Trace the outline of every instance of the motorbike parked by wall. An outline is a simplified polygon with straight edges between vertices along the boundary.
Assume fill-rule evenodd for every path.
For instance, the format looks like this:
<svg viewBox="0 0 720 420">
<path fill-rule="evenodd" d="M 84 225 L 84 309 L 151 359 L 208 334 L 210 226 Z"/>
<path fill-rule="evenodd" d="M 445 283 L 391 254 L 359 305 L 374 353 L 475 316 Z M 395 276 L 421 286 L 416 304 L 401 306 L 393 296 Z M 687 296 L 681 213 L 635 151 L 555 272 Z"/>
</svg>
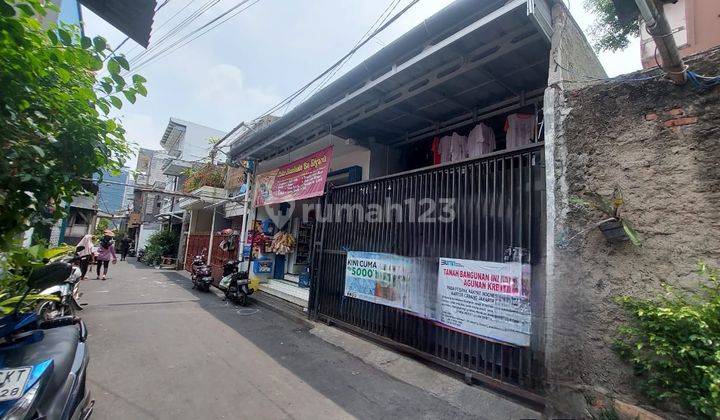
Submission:
<svg viewBox="0 0 720 420">
<path fill-rule="evenodd" d="M 243 306 L 247 305 L 248 298 L 254 291 L 249 285 L 249 276 L 247 271 L 239 271 L 238 267 L 240 262 L 236 260 L 230 260 L 223 265 L 223 277 L 219 283 L 218 288 L 224 292 L 227 300 L 231 300 Z"/>
<path fill-rule="evenodd" d="M 82 275 L 78 264 L 85 260 L 90 259 L 91 255 L 82 256 L 78 256 L 79 251 L 85 250 L 83 246 L 78 246 L 73 256 L 60 260 L 71 265 L 70 275 L 59 284 L 55 284 L 41 291 L 40 294 L 54 296 L 58 299 L 42 301 L 36 305 L 36 312 L 40 320 L 46 321 L 52 319 L 69 315 L 75 315 L 76 311 L 79 311 L 83 309 L 78 302 L 81 295 L 79 288 L 79 280 Z"/>
<path fill-rule="evenodd" d="M 191 278 L 193 285 L 193 287 L 201 291 L 209 292 L 213 281 L 211 266 L 207 265 L 205 255 L 205 250 L 203 250 L 200 255 L 195 256 L 191 264 Z"/>
<path fill-rule="evenodd" d="M 0 418 L 25 420 L 36 419 L 87 419 L 93 411 L 94 402 L 86 385 L 86 372 L 89 359 L 86 342 L 87 331 L 83 322 L 78 317 L 64 316 L 48 320 L 41 320 L 35 312 L 19 313 L 27 291 L 11 314 L 0 319 Z M 28 292 L 32 289 L 44 289 L 61 284 L 73 273 L 74 267 L 67 262 L 57 261 L 35 270 L 28 280 Z"/>
</svg>

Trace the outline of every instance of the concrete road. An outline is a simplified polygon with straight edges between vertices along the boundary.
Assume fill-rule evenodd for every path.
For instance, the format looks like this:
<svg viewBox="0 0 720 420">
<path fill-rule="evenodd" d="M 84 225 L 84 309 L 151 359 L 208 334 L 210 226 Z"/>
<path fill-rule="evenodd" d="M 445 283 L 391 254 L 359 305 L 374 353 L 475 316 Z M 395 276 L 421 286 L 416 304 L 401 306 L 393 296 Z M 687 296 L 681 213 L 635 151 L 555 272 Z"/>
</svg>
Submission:
<svg viewBox="0 0 720 420">
<path fill-rule="evenodd" d="M 90 363 L 88 381 L 96 403 L 93 419 L 279 419 L 410 418 L 415 419 L 468 418 L 467 413 L 418 388 L 397 380 L 308 332 L 307 324 L 292 320 L 256 304 L 241 308 L 224 302 L 213 294 L 194 291 L 185 274 L 145 267 L 132 261 L 111 266 L 108 281 L 86 280 L 81 285 L 87 305 L 81 314 L 89 328 Z"/>
</svg>

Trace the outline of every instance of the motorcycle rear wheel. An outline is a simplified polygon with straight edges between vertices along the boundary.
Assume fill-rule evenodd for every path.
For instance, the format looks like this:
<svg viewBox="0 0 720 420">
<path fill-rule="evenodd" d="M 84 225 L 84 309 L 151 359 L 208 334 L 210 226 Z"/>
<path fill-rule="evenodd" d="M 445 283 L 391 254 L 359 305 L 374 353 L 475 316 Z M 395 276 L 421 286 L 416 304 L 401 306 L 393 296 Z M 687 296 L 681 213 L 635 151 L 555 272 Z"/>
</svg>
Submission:
<svg viewBox="0 0 720 420">
<path fill-rule="evenodd" d="M 67 315 L 75 315 L 74 307 L 73 309 L 72 306 L 64 306 L 61 302 L 51 301 L 48 301 L 41 303 L 37 310 L 38 317 L 40 320 L 47 321 L 51 320 L 55 318 L 60 317 Z"/>
</svg>

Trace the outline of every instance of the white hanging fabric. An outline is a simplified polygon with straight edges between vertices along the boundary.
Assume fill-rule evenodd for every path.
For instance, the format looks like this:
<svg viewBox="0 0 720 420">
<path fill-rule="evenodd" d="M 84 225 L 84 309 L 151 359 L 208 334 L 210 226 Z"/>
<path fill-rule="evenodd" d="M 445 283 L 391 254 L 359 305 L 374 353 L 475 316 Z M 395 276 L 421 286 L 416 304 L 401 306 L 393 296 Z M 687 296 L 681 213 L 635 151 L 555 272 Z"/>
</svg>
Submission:
<svg viewBox="0 0 720 420">
<path fill-rule="evenodd" d="M 466 137 L 453 132 L 450 143 L 450 161 L 453 162 L 461 160 L 467 158 L 466 145 Z"/>
<path fill-rule="evenodd" d="M 441 161 L 441 163 L 446 163 L 451 161 L 451 136 L 443 136 L 439 141 L 439 150 Z"/>
<path fill-rule="evenodd" d="M 492 129 L 483 123 L 478 123 L 469 134 L 467 140 L 467 156 L 470 158 L 478 157 L 485 154 L 493 152 L 495 149 L 496 142 L 494 133 Z"/>
</svg>

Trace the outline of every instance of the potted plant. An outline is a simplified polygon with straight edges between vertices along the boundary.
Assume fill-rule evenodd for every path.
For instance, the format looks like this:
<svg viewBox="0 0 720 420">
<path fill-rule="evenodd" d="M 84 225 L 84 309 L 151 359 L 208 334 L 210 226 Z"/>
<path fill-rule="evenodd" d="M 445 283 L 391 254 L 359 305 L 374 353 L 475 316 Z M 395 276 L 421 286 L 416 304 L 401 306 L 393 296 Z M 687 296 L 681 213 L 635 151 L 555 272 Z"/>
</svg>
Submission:
<svg viewBox="0 0 720 420">
<path fill-rule="evenodd" d="M 576 197 L 571 197 L 570 202 L 582 207 L 595 209 L 604 214 L 606 218 L 598 222 L 591 225 L 568 240 L 568 242 L 575 237 L 592 229 L 598 227 L 608 241 L 613 242 L 625 241 L 629 240 L 636 246 L 640 246 L 641 242 L 639 236 L 629 221 L 620 215 L 620 209 L 624 202 L 621 190 L 616 186 L 611 197 L 607 198 L 595 192 L 589 192 L 584 194 L 584 198 Z"/>
</svg>

